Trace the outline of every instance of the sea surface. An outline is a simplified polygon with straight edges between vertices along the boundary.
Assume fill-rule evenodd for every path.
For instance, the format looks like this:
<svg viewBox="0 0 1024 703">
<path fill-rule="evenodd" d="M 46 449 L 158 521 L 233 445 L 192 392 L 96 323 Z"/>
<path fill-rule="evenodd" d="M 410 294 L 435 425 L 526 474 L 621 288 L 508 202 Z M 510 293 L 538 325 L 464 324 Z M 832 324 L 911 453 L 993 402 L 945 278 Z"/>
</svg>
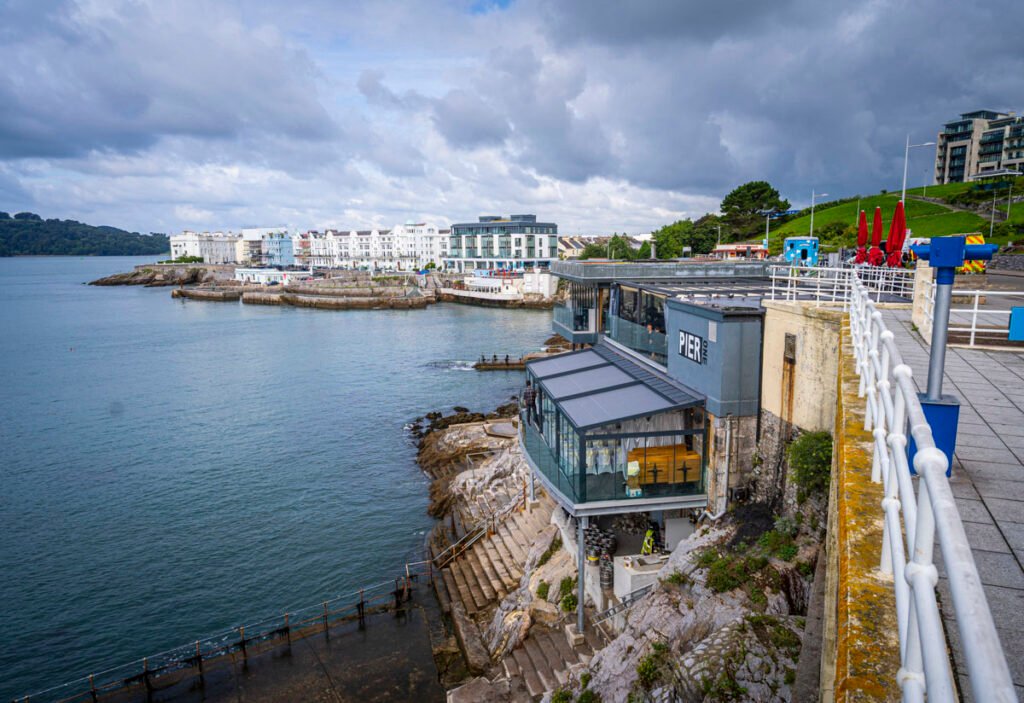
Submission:
<svg viewBox="0 0 1024 703">
<path fill-rule="evenodd" d="M 169 288 L 91 287 L 82 283 L 150 261 L 153 257 L 42 258 L 0 259 L 0 614 L 0 702 L 213 634 L 390 579 L 417 555 L 432 521 L 425 513 L 427 481 L 415 465 L 415 448 L 404 425 L 429 411 L 460 405 L 484 412 L 507 400 L 523 382 L 518 372 L 475 373 L 469 364 L 482 353 L 514 354 L 537 349 L 550 334 L 550 312 L 489 309 L 443 304 L 415 311 L 326 311 L 171 299 Z"/>
</svg>

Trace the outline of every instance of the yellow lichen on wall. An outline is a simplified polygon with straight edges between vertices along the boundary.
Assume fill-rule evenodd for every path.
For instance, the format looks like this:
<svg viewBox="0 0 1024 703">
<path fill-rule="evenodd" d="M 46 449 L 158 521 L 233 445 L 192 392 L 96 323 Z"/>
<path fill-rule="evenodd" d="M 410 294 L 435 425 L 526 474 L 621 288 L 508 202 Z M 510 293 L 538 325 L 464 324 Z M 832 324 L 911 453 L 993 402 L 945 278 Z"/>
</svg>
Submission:
<svg viewBox="0 0 1024 703">
<path fill-rule="evenodd" d="M 839 572 L 833 575 L 834 591 L 825 595 L 835 599 L 825 607 L 834 609 L 834 681 L 831 686 L 835 701 L 895 701 L 901 698 L 896 678 L 900 663 L 895 604 L 891 575 L 882 574 L 879 568 L 883 533 L 882 484 L 871 481 L 873 438 L 864 428 L 864 399 L 858 397 L 858 381 L 848 324 L 844 324 L 840 342 L 839 377 L 836 420 L 833 501 L 830 505 L 830 524 L 836 531 L 830 546 L 836 550 L 829 564 Z"/>
</svg>

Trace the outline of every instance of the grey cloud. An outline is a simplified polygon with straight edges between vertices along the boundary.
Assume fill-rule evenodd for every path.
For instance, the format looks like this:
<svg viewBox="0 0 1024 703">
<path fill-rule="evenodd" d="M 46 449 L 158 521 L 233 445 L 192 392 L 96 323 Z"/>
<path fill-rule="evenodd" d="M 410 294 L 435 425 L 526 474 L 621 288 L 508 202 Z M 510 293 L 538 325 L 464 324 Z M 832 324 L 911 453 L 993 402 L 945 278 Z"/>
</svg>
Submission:
<svg viewBox="0 0 1024 703">
<path fill-rule="evenodd" d="M 0 104 L 0 158 L 76 156 L 94 150 L 124 152 L 147 148 L 166 135 L 184 135 L 219 140 L 260 133 L 284 135 L 295 140 L 326 140 L 337 136 L 334 124 L 316 98 L 315 70 L 307 58 L 286 46 L 272 31 L 242 26 L 233 15 L 214 6 L 189 2 L 162 4 L 115 2 L 101 14 L 94 7 L 69 1 L 32 6 L 17 2 L 12 18 L 21 23 L 14 27 L 7 21 L 4 42 L 0 43 Z"/>
<path fill-rule="evenodd" d="M 394 110 L 417 110 L 429 106 L 430 102 L 427 98 L 411 90 L 399 95 L 383 84 L 384 72 L 376 69 L 370 69 L 362 72 L 357 82 L 357 86 L 360 92 L 370 104 Z"/>
<path fill-rule="evenodd" d="M 472 148 L 502 144 L 511 132 L 508 121 L 499 111 L 476 94 L 462 90 L 451 90 L 434 105 L 434 122 L 438 130 L 452 146 L 459 148 Z"/>
</svg>

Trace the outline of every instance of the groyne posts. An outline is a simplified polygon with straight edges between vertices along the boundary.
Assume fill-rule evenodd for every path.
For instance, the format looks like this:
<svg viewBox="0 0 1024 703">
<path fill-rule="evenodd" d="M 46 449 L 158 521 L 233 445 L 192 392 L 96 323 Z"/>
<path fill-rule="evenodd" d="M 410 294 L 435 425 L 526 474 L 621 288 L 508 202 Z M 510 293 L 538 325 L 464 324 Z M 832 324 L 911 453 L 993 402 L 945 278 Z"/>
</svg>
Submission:
<svg viewBox="0 0 1024 703">
<path fill-rule="evenodd" d="M 328 608 L 328 602 L 324 600 L 323 605 L 323 623 L 324 627 L 325 637 L 328 641 L 330 638 L 328 617 L 329 613 Z"/>
<path fill-rule="evenodd" d="M 97 691 L 95 687 L 94 674 L 89 674 L 90 696 L 93 703 L 97 703 L 98 699 Z"/>
<path fill-rule="evenodd" d="M 244 626 L 239 626 L 240 640 L 240 645 L 244 660 L 247 661 L 247 652 L 246 645 L 245 630 Z"/>
<path fill-rule="evenodd" d="M 200 687 L 205 687 L 205 677 L 201 647 L 199 640 L 196 640 L 195 645 L 195 653 L 196 664 L 198 671 L 198 675 Z"/>
<path fill-rule="evenodd" d="M 358 622 L 359 630 L 364 630 L 366 626 L 365 611 L 364 590 L 361 588 L 359 592 L 359 600 L 357 604 Z"/>
</svg>

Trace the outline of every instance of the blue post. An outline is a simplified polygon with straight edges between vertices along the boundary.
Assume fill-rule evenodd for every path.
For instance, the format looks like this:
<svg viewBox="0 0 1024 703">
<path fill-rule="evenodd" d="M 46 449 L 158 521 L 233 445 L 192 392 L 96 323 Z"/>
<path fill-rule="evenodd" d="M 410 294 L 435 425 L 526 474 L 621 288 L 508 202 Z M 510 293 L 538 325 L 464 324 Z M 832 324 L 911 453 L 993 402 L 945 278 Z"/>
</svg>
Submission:
<svg viewBox="0 0 1024 703">
<path fill-rule="evenodd" d="M 936 446 L 945 453 L 948 461 L 947 476 L 951 475 L 956 439 L 960 404 L 958 398 L 952 395 L 942 395 L 942 387 L 951 299 L 956 270 L 968 260 L 989 260 L 998 248 L 994 244 L 967 245 L 965 236 L 933 238 L 928 245 L 915 245 L 910 247 L 918 257 L 929 262 L 935 273 L 936 289 L 933 313 L 931 348 L 927 392 L 919 395 L 922 408 L 931 428 Z M 908 458 L 912 473 L 916 443 L 911 435 L 908 446 Z"/>
</svg>

